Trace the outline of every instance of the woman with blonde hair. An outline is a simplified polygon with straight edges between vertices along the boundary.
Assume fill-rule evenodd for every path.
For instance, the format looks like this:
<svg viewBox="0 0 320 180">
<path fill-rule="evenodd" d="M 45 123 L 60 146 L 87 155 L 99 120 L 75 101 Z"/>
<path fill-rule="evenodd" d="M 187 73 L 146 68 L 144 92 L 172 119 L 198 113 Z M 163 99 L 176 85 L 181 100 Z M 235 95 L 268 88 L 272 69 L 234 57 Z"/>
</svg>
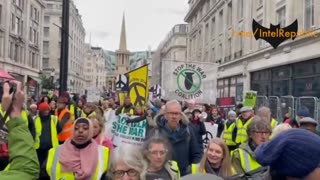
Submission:
<svg viewBox="0 0 320 180">
<path fill-rule="evenodd" d="M 214 138 L 209 141 L 208 146 L 199 164 L 197 165 L 193 164 L 191 170 L 192 170 L 192 174 L 201 173 L 207 173 L 216 175 L 223 178 L 229 177 L 234 175 L 236 173 L 233 173 L 231 160 L 229 155 L 229 151 L 228 148 L 223 140 L 219 138 Z"/>
<path fill-rule="evenodd" d="M 98 144 L 109 148 L 109 149 L 111 152 L 114 148 L 113 144 L 111 139 L 105 135 L 105 131 L 104 120 L 102 116 L 97 115 L 95 116 L 90 117 L 90 119 L 93 125 L 93 138 L 96 142 Z"/>
<path fill-rule="evenodd" d="M 273 138 L 281 133 L 290 129 L 292 129 L 292 128 L 289 124 L 283 123 L 284 124 L 279 124 L 279 125 L 275 127 L 271 135 L 271 138 Z"/>
<path fill-rule="evenodd" d="M 109 170 L 110 175 L 113 180 L 144 180 L 146 179 L 147 167 L 147 163 L 143 157 L 141 149 L 133 145 L 124 144 L 114 149 L 110 165 L 110 172 Z"/>
</svg>

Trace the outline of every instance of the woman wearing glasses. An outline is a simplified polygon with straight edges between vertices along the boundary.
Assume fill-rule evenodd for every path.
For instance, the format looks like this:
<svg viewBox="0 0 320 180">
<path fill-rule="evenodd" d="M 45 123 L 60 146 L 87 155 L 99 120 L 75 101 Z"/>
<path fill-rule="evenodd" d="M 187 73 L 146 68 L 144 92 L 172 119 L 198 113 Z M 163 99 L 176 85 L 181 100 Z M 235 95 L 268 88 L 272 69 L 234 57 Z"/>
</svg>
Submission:
<svg viewBox="0 0 320 180">
<path fill-rule="evenodd" d="M 110 171 L 109 172 L 112 180 L 144 180 L 147 178 L 145 178 L 147 167 L 147 163 L 144 159 L 140 149 L 132 145 L 126 145 L 124 144 L 114 149 L 112 156 L 110 167 Z"/>
<path fill-rule="evenodd" d="M 147 173 L 146 180 L 152 180 L 156 179 L 167 180 L 178 180 L 180 176 L 180 173 L 177 162 L 169 160 L 169 146 L 168 141 L 164 138 L 156 134 L 155 136 L 151 137 L 145 142 L 143 147 L 144 153 L 144 155 L 148 162 L 148 168 Z"/>
<path fill-rule="evenodd" d="M 264 173 L 264 172 L 258 170 L 260 169 L 264 169 L 256 160 L 254 156 L 254 152 L 257 147 L 262 144 L 268 141 L 272 131 L 271 128 L 270 123 L 263 120 L 259 117 L 255 116 L 254 120 L 248 125 L 247 130 L 248 137 L 248 142 L 244 143 L 241 144 L 238 149 L 234 150 L 231 154 L 232 154 L 232 163 L 238 174 L 252 174 L 254 171 L 254 177 L 258 177 Z"/>
</svg>

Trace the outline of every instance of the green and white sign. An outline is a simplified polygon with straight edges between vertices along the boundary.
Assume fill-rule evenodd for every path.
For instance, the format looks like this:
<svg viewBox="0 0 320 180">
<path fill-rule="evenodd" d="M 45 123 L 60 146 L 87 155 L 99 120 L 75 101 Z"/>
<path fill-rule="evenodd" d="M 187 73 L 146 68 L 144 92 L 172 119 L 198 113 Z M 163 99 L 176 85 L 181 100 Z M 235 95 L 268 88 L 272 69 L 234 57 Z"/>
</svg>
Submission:
<svg viewBox="0 0 320 180">
<path fill-rule="evenodd" d="M 170 60 L 162 60 L 162 68 L 161 72 L 162 78 L 161 86 L 164 91 L 162 95 L 164 99 L 175 99 L 181 101 L 186 101 L 193 100 L 198 103 L 207 103 L 212 104 L 216 102 L 216 91 L 217 73 L 217 69 L 218 65 L 214 63 L 202 62 L 198 62 Z"/>
<path fill-rule="evenodd" d="M 131 144 L 141 146 L 145 138 L 146 134 L 147 121 L 145 120 L 142 121 L 138 123 L 133 123 L 127 124 L 126 121 L 128 117 L 127 115 L 123 114 L 122 114 L 118 116 L 114 116 L 115 119 L 112 124 L 113 142 L 115 146 L 119 146 L 122 144 Z M 138 116 L 136 116 L 132 116 L 129 118 L 134 118 Z"/>
<path fill-rule="evenodd" d="M 253 108 L 255 107 L 256 103 L 257 92 L 255 91 L 247 91 L 245 94 L 243 105 L 244 106 L 250 107 Z"/>
</svg>

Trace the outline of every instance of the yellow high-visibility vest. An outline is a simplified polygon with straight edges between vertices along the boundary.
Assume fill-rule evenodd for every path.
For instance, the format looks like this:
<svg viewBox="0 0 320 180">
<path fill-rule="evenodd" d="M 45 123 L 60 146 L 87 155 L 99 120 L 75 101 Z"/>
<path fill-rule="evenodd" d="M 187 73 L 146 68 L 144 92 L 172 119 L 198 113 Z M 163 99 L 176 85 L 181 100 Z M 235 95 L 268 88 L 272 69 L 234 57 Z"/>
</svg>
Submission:
<svg viewBox="0 0 320 180">
<path fill-rule="evenodd" d="M 250 124 L 253 119 L 253 117 L 251 117 L 244 125 L 241 120 L 242 119 L 237 118 L 236 121 L 237 132 L 236 141 L 237 144 L 243 143 L 248 141 L 247 128 L 249 124 Z"/>
<path fill-rule="evenodd" d="M 59 146 L 49 150 L 48 157 L 46 165 L 46 170 L 51 180 L 63 180 L 61 179 L 68 180 L 75 180 L 75 177 L 73 172 L 62 172 L 61 169 L 61 165 L 59 161 L 59 155 L 61 150 L 61 146 Z M 105 171 L 106 172 L 108 168 L 109 156 L 109 149 L 105 147 L 99 145 L 98 148 L 98 164 L 97 164 L 95 173 L 91 179 L 92 180 L 100 180 L 100 179 Z"/>
<path fill-rule="evenodd" d="M 192 164 L 191 167 L 191 174 L 197 174 L 198 170 L 196 169 L 198 168 L 197 164 Z M 231 170 L 233 175 L 237 174 L 236 171 L 232 165 Z M 204 169 L 199 173 L 201 173 L 205 174 L 206 172 L 206 170 Z"/>
<path fill-rule="evenodd" d="M 178 166 L 178 163 L 176 161 L 170 160 L 168 162 L 170 170 L 174 173 L 175 173 L 175 175 L 180 179 L 181 174 L 180 176 L 180 170 Z"/>
<path fill-rule="evenodd" d="M 240 148 L 239 147 L 236 151 L 240 152 L 239 153 L 239 155 L 241 163 L 242 168 L 245 172 L 249 172 L 257 169 L 261 167 L 261 166 L 255 159 L 252 155 L 253 154 L 251 154 L 244 150 Z"/>
<path fill-rule="evenodd" d="M 271 124 L 271 129 L 273 129 L 277 126 L 277 122 L 273 117 L 271 120 L 270 126 Z"/>
<path fill-rule="evenodd" d="M 134 115 L 134 109 L 132 107 L 129 112 L 130 115 Z M 121 114 L 125 114 L 125 108 L 123 107 L 121 111 Z"/>
<path fill-rule="evenodd" d="M 233 146 L 237 144 L 232 140 L 232 133 L 236 125 L 236 124 L 234 121 L 232 124 L 231 123 L 229 127 L 227 127 L 227 122 L 225 122 L 224 129 L 223 138 L 226 143 L 227 146 Z"/>
<path fill-rule="evenodd" d="M 75 111 L 75 105 L 73 104 L 71 104 L 69 108 L 69 110 L 71 114 L 71 120 L 76 120 L 76 113 L 81 112 L 81 110 L 78 106 L 76 112 Z M 80 117 L 79 115 L 78 119 Z"/>
<path fill-rule="evenodd" d="M 29 125 L 28 116 L 28 112 L 24 110 L 22 110 L 21 115 L 22 117 L 25 121 L 27 125 L 28 127 Z M 7 112 L 3 111 L 2 110 L 2 104 L 0 104 L 0 112 L 2 116 L 5 116 L 5 113 Z M 6 120 L 6 122 L 10 120 L 10 119 L 9 115 Z"/>
<path fill-rule="evenodd" d="M 53 115 L 51 115 L 51 137 L 52 147 L 57 147 L 59 144 L 57 131 L 56 127 L 58 122 L 57 117 Z M 40 138 L 42 130 L 42 126 L 41 119 L 40 117 L 36 117 L 35 120 L 35 128 L 36 134 L 35 139 L 35 143 L 34 145 L 35 149 L 39 149 L 40 145 Z"/>
<path fill-rule="evenodd" d="M 81 117 L 86 118 L 90 118 L 96 116 L 96 112 L 93 112 L 88 115 L 85 113 L 84 114 L 84 110 L 83 112 L 82 110 Z"/>
</svg>

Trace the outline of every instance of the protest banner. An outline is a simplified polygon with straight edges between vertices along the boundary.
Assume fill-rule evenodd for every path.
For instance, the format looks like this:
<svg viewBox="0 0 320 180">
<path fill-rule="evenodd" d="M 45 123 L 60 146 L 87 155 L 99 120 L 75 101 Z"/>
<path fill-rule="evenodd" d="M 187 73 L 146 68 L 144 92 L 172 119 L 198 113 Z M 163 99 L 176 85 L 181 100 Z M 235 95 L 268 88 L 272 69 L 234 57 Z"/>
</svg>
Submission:
<svg viewBox="0 0 320 180">
<path fill-rule="evenodd" d="M 217 136 L 218 126 L 217 124 L 214 124 L 210 122 L 204 122 L 206 129 L 206 133 L 207 134 L 203 135 L 203 142 L 205 149 L 207 146 L 207 145 L 211 139 Z"/>
<path fill-rule="evenodd" d="M 133 123 L 127 124 L 126 121 L 128 117 L 126 114 L 122 114 L 113 117 L 115 118 L 112 123 L 113 142 L 115 146 L 119 146 L 122 144 L 130 144 L 140 146 L 143 144 L 146 134 L 146 130 L 147 122 L 148 121 L 144 120 L 138 123 Z M 134 118 L 138 116 L 132 116 L 129 118 Z"/>
</svg>

